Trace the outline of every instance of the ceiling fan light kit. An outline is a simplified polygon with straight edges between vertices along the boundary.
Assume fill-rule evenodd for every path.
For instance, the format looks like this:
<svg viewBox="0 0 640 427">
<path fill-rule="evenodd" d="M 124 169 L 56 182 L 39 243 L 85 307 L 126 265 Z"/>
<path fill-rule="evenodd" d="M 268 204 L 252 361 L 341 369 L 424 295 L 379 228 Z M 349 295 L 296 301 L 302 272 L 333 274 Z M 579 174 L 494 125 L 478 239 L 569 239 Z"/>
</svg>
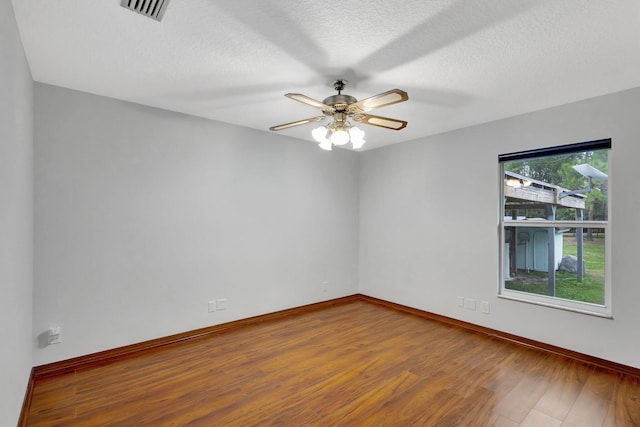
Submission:
<svg viewBox="0 0 640 427">
<path fill-rule="evenodd" d="M 365 144 L 364 131 L 353 125 L 348 119 L 357 122 L 393 130 L 400 130 L 407 126 L 407 121 L 365 114 L 367 111 L 408 100 L 407 93 L 399 89 L 395 89 L 358 101 L 354 96 L 344 95 L 341 92 L 347 84 L 347 80 L 335 80 L 334 87 L 338 94 L 327 97 L 321 102 L 301 94 L 289 93 L 284 95 L 289 98 L 321 110 L 324 115 L 288 123 L 271 127 L 270 130 L 277 131 L 304 124 L 320 121 L 332 116 L 333 121 L 326 126 L 322 125 L 313 129 L 312 136 L 319 144 L 320 148 L 329 151 L 335 146 L 341 146 L 351 142 L 354 149 L 359 149 Z"/>
<path fill-rule="evenodd" d="M 364 131 L 354 126 L 346 120 L 347 115 L 344 113 L 336 113 L 334 116 L 334 121 L 327 126 L 322 125 L 313 129 L 312 136 L 319 144 L 320 148 L 330 151 L 333 145 L 341 146 L 351 142 L 354 149 L 361 148 L 366 141 L 364 139 Z"/>
</svg>

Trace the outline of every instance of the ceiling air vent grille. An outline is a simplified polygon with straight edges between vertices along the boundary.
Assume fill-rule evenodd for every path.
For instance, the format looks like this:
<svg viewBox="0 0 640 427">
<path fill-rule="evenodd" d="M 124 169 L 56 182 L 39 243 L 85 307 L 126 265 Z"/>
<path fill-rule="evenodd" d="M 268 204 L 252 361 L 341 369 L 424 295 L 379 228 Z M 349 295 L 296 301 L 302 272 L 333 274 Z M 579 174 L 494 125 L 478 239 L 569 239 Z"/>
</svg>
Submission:
<svg viewBox="0 0 640 427">
<path fill-rule="evenodd" d="M 162 19 L 164 12 L 170 0 L 121 0 L 121 6 L 138 13 L 151 18 L 158 21 Z"/>
</svg>

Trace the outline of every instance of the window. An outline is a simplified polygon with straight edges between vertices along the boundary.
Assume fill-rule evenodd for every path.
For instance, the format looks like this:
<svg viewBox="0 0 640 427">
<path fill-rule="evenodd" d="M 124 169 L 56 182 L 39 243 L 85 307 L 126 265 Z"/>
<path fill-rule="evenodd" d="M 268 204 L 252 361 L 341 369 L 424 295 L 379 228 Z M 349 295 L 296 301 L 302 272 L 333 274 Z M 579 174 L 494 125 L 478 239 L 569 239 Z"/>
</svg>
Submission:
<svg viewBox="0 0 640 427">
<path fill-rule="evenodd" d="M 611 318 L 609 256 L 610 252 L 609 213 L 609 155 L 611 140 L 607 139 L 556 147 L 499 155 L 501 180 L 501 239 L 500 297 L 555 307 Z"/>
</svg>

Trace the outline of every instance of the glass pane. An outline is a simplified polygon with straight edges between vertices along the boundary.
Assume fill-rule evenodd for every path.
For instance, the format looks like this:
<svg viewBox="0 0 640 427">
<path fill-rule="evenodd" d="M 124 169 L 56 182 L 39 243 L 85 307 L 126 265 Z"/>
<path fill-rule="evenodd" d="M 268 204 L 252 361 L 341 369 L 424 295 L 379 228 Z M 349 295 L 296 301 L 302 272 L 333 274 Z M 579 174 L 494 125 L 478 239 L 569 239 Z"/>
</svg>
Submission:
<svg viewBox="0 0 640 427">
<path fill-rule="evenodd" d="M 605 301 L 605 230 L 598 228 L 554 228 L 528 227 L 524 224 L 517 227 L 505 227 L 505 238 L 504 267 L 505 289 L 513 290 L 576 301 L 603 305 Z M 582 272 L 578 267 L 582 264 Z"/>
<path fill-rule="evenodd" d="M 559 220 L 608 220 L 608 149 L 601 149 L 505 162 L 504 167 L 504 219 L 519 220 L 554 219 Z"/>
</svg>

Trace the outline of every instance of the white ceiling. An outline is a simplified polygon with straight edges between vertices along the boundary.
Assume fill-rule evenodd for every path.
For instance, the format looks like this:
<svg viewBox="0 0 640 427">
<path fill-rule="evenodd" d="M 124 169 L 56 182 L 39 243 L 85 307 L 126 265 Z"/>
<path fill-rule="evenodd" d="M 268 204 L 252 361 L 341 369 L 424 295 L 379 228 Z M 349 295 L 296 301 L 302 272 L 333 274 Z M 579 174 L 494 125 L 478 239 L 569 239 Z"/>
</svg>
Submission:
<svg viewBox="0 0 640 427">
<path fill-rule="evenodd" d="M 613 92 L 640 86 L 640 0 L 315 0 L 171 0 L 161 23 L 120 7 L 120 0 L 12 0 L 27 58 L 36 81 L 222 121 L 267 132 L 270 126 L 319 115 L 320 111 L 282 96 L 288 92 L 298 92 L 319 100 L 335 93 L 330 82 L 339 77 L 350 81 L 345 93 L 360 99 L 397 87 L 408 92 L 410 101 L 375 110 L 373 114 L 408 120 L 405 130 L 395 131 L 363 125 L 368 143 L 362 149 L 370 149 Z M 313 123 L 278 132 L 310 142 Z"/>
</svg>

